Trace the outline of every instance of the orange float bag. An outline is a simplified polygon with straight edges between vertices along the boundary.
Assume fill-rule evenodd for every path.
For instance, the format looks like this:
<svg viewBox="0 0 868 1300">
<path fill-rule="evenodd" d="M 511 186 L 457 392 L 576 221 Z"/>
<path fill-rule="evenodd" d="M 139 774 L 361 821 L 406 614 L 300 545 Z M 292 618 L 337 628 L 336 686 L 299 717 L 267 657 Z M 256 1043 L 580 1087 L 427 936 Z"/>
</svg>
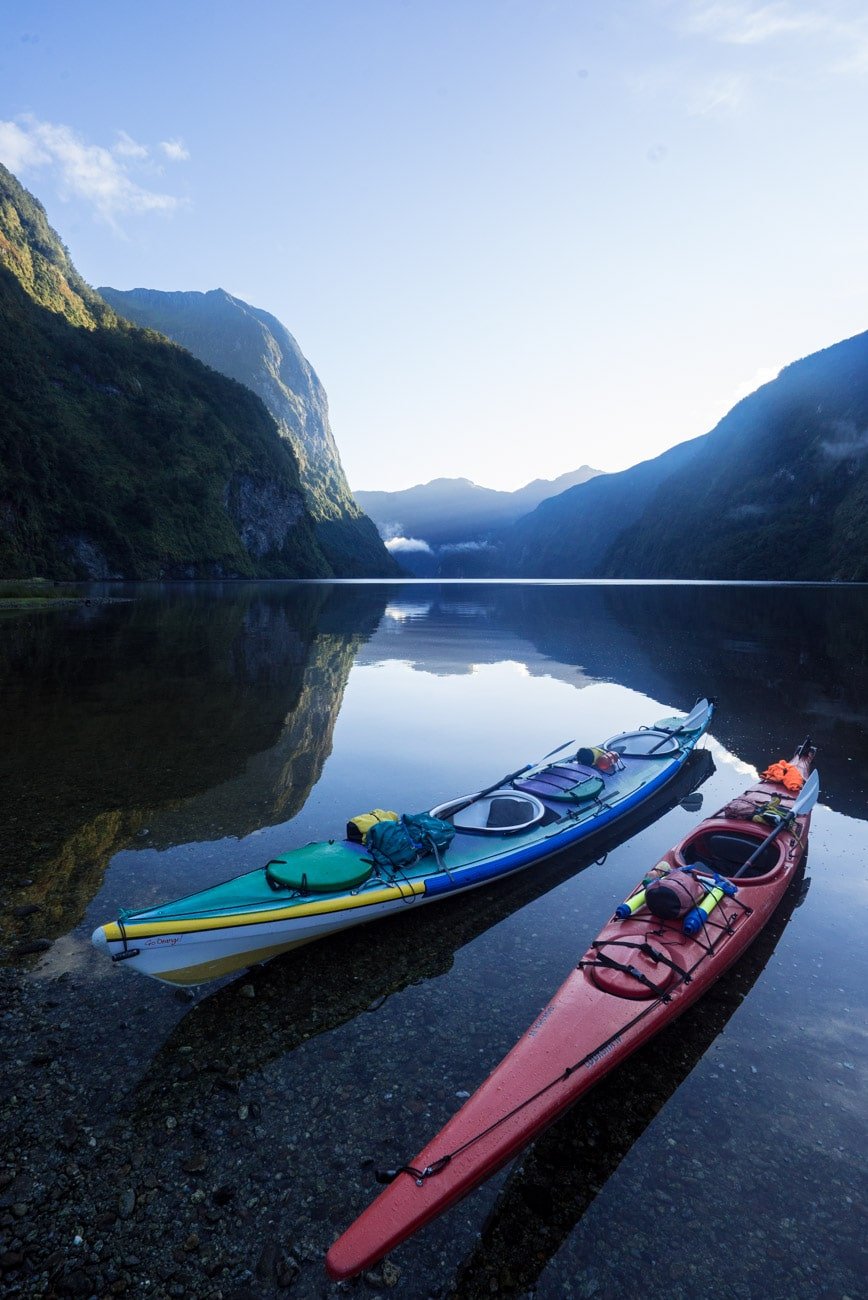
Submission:
<svg viewBox="0 0 868 1300">
<path fill-rule="evenodd" d="M 786 789 L 792 793 L 797 793 L 803 787 L 805 779 L 799 769 L 784 759 L 772 764 L 761 774 L 763 779 L 783 784 Z"/>
</svg>

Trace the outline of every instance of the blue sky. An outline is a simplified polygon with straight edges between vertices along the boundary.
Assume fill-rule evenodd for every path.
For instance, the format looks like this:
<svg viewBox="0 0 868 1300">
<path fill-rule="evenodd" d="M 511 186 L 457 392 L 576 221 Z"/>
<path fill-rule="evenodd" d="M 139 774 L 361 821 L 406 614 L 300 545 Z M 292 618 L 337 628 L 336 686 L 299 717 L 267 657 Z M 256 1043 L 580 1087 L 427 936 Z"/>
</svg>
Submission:
<svg viewBox="0 0 868 1300">
<path fill-rule="evenodd" d="M 131 2 L 32 0 L 0 11 L 0 157 L 41 200 L 83 275 L 93 284 L 203 290 L 219 286 L 278 316 L 294 334 L 327 388 L 336 439 L 354 488 L 398 488 L 444 474 L 507 489 L 587 463 L 616 470 L 708 429 L 742 396 L 792 360 L 868 328 L 868 168 L 868 8 L 862 0 L 609 0 L 286 0 Z"/>
</svg>

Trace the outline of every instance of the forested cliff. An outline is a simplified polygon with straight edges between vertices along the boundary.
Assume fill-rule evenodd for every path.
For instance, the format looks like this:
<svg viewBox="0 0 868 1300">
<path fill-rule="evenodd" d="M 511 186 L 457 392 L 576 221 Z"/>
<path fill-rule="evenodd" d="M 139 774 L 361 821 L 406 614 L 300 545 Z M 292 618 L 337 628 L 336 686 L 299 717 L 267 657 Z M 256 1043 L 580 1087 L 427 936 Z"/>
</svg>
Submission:
<svg viewBox="0 0 868 1300">
<path fill-rule="evenodd" d="M 214 372 L 165 338 L 126 323 L 80 278 L 39 202 L 0 164 L 0 574 L 42 574 L 55 577 L 130 578 L 234 576 L 328 576 L 332 571 L 316 538 L 293 453 L 260 400 L 240 384 Z"/>
<path fill-rule="evenodd" d="M 244 384 L 261 398 L 297 457 L 305 499 L 314 521 L 317 540 L 336 573 L 342 576 L 391 576 L 399 571 L 373 524 L 357 503 L 349 489 L 330 424 L 325 388 L 288 329 L 274 316 L 219 289 L 206 292 L 164 292 L 148 289 L 121 291 L 104 286 L 99 292 L 119 314 L 143 327 L 161 331 L 216 370 Z"/>
</svg>

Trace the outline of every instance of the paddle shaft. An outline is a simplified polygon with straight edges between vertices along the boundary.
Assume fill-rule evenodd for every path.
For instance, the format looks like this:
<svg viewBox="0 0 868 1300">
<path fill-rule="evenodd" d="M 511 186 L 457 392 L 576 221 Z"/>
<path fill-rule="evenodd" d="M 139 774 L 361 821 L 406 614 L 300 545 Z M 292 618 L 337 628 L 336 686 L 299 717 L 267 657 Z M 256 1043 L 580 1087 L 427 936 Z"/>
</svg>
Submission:
<svg viewBox="0 0 868 1300">
<path fill-rule="evenodd" d="M 536 763 L 530 763 L 507 775 L 484 789 L 477 792 L 458 804 L 449 809 L 449 817 L 453 816 L 484 796 L 506 785 L 517 777 L 526 773 L 537 767 L 547 759 L 574 742 L 571 740 L 562 744 L 551 751 Z"/>
<path fill-rule="evenodd" d="M 744 874 L 756 861 L 768 845 L 772 843 L 783 830 L 790 828 L 798 816 L 812 808 L 816 802 L 819 792 L 819 783 L 817 779 L 810 779 L 799 798 L 795 801 L 791 810 L 761 843 L 755 851 L 730 879 L 736 879 Z M 815 772 L 812 778 L 816 778 Z"/>
<path fill-rule="evenodd" d="M 789 829 L 795 820 L 795 814 L 792 809 L 761 843 L 737 872 L 730 879 L 736 879 L 741 876 L 752 866 L 762 853 L 777 837 L 785 829 Z"/>
<path fill-rule="evenodd" d="M 692 724 L 694 720 L 694 716 L 698 710 L 698 703 L 678 728 L 667 732 L 663 738 L 647 752 L 653 754 L 669 739 L 682 733 L 688 724 Z"/>
</svg>

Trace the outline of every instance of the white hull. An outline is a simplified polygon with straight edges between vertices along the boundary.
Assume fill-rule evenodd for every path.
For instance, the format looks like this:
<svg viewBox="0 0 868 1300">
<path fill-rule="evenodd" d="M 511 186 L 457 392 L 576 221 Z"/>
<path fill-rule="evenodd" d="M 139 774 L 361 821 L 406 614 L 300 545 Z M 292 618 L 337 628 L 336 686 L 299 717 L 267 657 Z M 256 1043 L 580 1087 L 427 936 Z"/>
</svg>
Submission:
<svg viewBox="0 0 868 1300">
<path fill-rule="evenodd" d="M 455 837 L 444 862 L 436 853 L 408 874 L 385 877 L 372 872 L 361 846 L 344 846 L 333 840 L 301 846 L 257 871 L 156 908 L 127 913 L 93 931 L 92 944 L 121 965 L 173 984 L 195 985 L 266 961 L 299 946 L 348 928 L 395 914 L 407 907 L 458 895 L 505 878 L 575 846 L 639 808 L 674 777 L 709 724 L 714 706 L 702 700 L 683 725 L 691 737 L 679 747 L 672 731 L 650 729 L 606 742 L 609 748 L 638 736 L 651 756 L 664 740 L 672 740 L 676 753 L 664 759 L 626 753 L 609 775 L 604 798 L 585 790 L 589 774 L 603 787 L 604 779 L 580 764 L 527 767 L 515 775 L 531 772 L 530 785 L 543 783 L 540 797 L 519 786 L 500 785 L 436 809 L 452 819 L 469 807 L 472 825 Z M 488 803 L 503 802 L 508 794 L 510 807 L 498 813 L 516 818 L 526 804 L 527 820 L 503 827 L 496 822 L 489 826 Z M 276 884 L 290 892 L 277 895 L 268 867 L 285 871 Z M 319 888 L 306 889 L 312 863 L 318 872 Z M 471 805 L 483 804 L 484 826 L 480 825 Z M 547 808 L 553 816 L 551 827 L 541 820 Z M 489 840 L 480 831 L 491 829 Z"/>
<path fill-rule="evenodd" d="M 175 985 L 196 985 L 267 961 L 292 949 L 348 928 L 368 923 L 399 912 L 410 906 L 419 906 L 470 891 L 487 883 L 483 881 L 449 893 L 429 896 L 422 892 L 395 897 L 385 901 L 312 915 L 216 928 L 154 935 L 143 938 L 129 937 L 126 948 L 122 940 L 107 937 L 103 925 L 93 932 L 92 943 L 99 950 L 107 953 L 122 966 Z M 517 866 L 515 871 L 504 873 L 500 880 L 523 868 Z"/>
</svg>

